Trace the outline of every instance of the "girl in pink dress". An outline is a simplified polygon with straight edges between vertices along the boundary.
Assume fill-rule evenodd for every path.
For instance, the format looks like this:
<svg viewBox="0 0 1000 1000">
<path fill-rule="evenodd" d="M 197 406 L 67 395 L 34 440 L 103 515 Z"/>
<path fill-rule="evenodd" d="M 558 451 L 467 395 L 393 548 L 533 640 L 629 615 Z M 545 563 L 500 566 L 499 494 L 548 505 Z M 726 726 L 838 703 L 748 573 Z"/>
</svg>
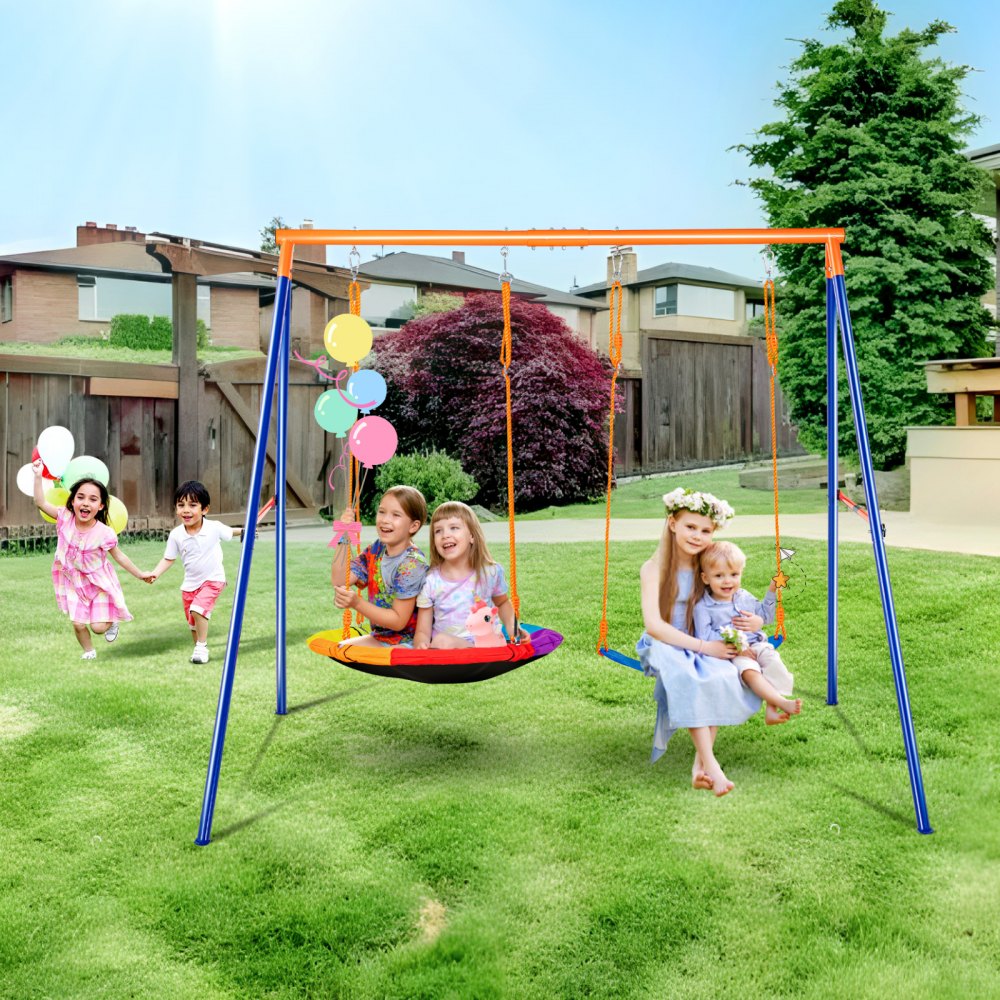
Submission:
<svg viewBox="0 0 1000 1000">
<path fill-rule="evenodd" d="M 85 660 L 97 658 L 90 633 L 103 634 L 109 643 L 117 639 L 119 622 L 131 620 L 115 570 L 108 561 L 108 555 L 137 579 L 146 579 L 119 547 L 116 534 L 107 523 L 109 496 L 106 486 L 94 479 L 82 479 L 71 486 L 65 509 L 45 500 L 41 460 L 32 464 L 34 475 L 34 499 L 38 508 L 56 521 L 58 536 L 57 550 L 52 571 L 57 604 L 69 616 Z"/>
</svg>

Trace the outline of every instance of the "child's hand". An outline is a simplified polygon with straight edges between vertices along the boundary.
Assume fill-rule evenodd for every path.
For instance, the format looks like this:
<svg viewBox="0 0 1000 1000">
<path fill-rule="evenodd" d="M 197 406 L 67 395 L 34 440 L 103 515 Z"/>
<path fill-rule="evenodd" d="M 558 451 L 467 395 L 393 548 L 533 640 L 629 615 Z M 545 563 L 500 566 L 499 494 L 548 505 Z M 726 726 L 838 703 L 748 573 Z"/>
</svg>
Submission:
<svg viewBox="0 0 1000 1000">
<path fill-rule="evenodd" d="M 413 644 L 413 649 L 424 650 L 430 648 L 430 642 L 428 638 L 417 636 L 415 636 Z"/>
<path fill-rule="evenodd" d="M 150 572 L 152 573 L 147 573 L 141 574 L 141 578 L 148 584 L 153 584 L 157 578 L 157 574 Z"/>
<path fill-rule="evenodd" d="M 763 626 L 763 619 L 761 616 L 742 611 L 733 617 L 732 624 L 737 630 L 745 632 L 753 632 L 760 631 Z"/>
<path fill-rule="evenodd" d="M 32 461 L 31 466 L 35 479 L 41 478 L 43 474 L 44 464 L 40 459 Z"/>
<path fill-rule="evenodd" d="M 351 609 L 356 608 L 360 599 L 358 593 L 351 588 L 344 586 L 335 586 L 335 607 L 343 609 Z"/>
</svg>

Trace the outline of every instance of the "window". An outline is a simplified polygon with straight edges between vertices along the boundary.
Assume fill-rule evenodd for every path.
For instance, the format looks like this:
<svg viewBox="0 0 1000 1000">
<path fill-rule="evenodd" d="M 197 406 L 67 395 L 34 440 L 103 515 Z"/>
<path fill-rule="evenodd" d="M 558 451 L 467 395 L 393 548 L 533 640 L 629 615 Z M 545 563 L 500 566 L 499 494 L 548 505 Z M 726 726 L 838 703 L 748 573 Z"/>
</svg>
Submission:
<svg viewBox="0 0 1000 1000">
<path fill-rule="evenodd" d="M 6 323 L 11 321 L 13 317 L 13 310 L 12 306 L 13 294 L 13 281 L 11 277 L 0 279 L 0 322 Z"/>
<path fill-rule="evenodd" d="M 80 320 L 109 322 L 116 314 L 144 314 L 151 317 L 160 316 L 172 317 L 172 291 L 170 282 L 156 282 L 82 274 L 77 276 L 78 294 L 78 316 Z M 203 320 L 207 327 L 211 326 L 210 286 L 199 284 L 197 288 L 197 318 Z"/>
<path fill-rule="evenodd" d="M 754 301 L 746 300 L 746 318 L 749 320 L 764 315 L 764 303 L 761 301 Z"/>
<path fill-rule="evenodd" d="M 654 316 L 666 316 L 675 315 L 726 320 L 733 321 L 736 317 L 736 294 L 734 290 L 683 284 L 674 284 L 659 286 L 654 289 Z"/>
<path fill-rule="evenodd" d="M 675 283 L 671 285 L 659 286 L 654 289 L 654 316 L 676 315 L 678 311 L 678 287 Z"/>
</svg>

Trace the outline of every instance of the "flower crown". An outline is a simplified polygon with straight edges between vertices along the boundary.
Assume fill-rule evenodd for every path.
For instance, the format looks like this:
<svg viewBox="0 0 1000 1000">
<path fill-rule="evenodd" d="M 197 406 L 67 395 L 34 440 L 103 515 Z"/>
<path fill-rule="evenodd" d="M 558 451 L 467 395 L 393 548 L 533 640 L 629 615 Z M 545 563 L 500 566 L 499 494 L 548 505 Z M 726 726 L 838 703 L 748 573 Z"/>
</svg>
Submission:
<svg viewBox="0 0 1000 1000">
<path fill-rule="evenodd" d="M 680 488 L 662 496 L 668 517 L 683 509 L 711 518 L 716 527 L 724 527 L 729 520 L 735 516 L 735 511 L 726 501 L 722 500 L 707 492 L 699 492 Z"/>
</svg>

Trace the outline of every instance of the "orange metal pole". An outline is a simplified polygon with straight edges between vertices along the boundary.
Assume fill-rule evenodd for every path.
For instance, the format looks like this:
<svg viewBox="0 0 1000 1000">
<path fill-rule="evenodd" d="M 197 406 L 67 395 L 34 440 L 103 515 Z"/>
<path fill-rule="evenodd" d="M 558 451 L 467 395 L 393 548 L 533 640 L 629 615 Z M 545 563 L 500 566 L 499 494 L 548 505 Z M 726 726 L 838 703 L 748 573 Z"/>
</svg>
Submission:
<svg viewBox="0 0 1000 1000">
<path fill-rule="evenodd" d="M 560 247 L 648 245 L 817 244 L 838 245 L 846 237 L 843 228 L 827 229 L 784 229 L 598 230 L 574 229 L 483 230 L 323 230 L 284 229 L 276 231 L 275 238 L 278 245 L 347 245 L 426 246 L 505 246 Z"/>
</svg>

